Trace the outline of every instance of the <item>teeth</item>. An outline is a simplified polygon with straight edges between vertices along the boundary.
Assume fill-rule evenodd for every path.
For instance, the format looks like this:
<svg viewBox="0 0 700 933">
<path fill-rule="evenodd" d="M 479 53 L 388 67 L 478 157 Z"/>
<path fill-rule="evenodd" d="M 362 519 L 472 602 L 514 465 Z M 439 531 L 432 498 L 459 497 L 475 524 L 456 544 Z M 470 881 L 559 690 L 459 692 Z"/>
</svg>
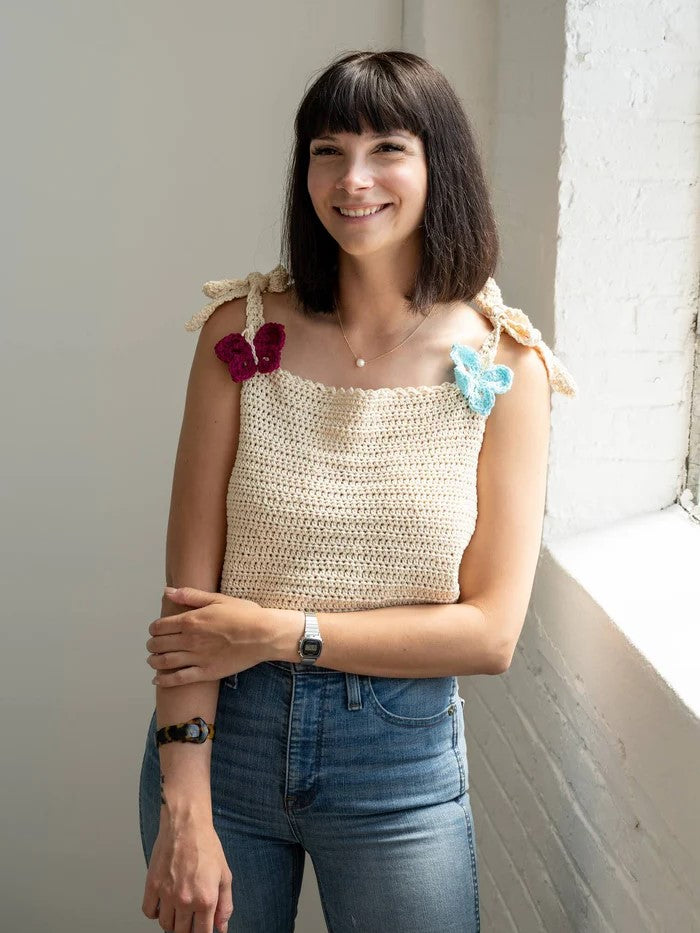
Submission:
<svg viewBox="0 0 700 933">
<path fill-rule="evenodd" d="M 346 216 L 354 217 L 367 216 L 376 212 L 382 209 L 386 205 L 381 205 L 374 208 L 362 210 L 346 210 L 342 208 L 339 208 L 340 213 Z"/>
</svg>

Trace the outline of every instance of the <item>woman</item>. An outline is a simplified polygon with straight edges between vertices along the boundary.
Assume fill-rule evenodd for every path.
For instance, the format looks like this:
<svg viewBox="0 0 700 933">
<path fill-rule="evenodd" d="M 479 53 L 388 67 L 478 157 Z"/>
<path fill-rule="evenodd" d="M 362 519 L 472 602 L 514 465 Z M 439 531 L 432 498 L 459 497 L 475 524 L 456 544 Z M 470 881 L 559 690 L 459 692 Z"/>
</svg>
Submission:
<svg viewBox="0 0 700 933">
<path fill-rule="evenodd" d="M 284 223 L 286 260 L 269 273 L 205 284 L 211 302 L 187 323 L 187 330 L 202 328 L 193 363 L 176 463 L 167 544 L 167 582 L 180 588 L 166 594 L 147 643 L 158 689 L 140 776 L 141 833 L 148 869 L 142 912 L 168 930 L 280 931 L 292 931 L 307 851 L 313 861 L 329 931 L 461 933 L 479 930 L 479 886 L 459 675 L 506 671 L 521 632 L 542 539 L 551 389 L 574 395 L 574 382 L 521 310 L 505 306 L 493 278 L 499 241 L 474 138 L 458 99 L 444 77 L 425 60 L 408 52 L 355 52 L 332 62 L 307 91 L 297 113 Z"/>
</svg>

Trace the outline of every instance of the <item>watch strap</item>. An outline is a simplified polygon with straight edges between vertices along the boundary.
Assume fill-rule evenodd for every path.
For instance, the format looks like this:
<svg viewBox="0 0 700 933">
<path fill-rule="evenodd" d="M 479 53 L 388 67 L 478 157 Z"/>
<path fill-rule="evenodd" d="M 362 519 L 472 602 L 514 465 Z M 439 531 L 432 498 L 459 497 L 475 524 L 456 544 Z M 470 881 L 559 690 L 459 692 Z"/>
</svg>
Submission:
<svg viewBox="0 0 700 933">
<path fill-rule="evenodd" d="M 305 624 L 304 632 L 299 641 L 298 646 L 301 663 L 305 665 L 315 665 L 322 651 L 323 641 L 320 631 L 317 617 L 314 613 L 307 610 L 303 610 L 304 614 Z M 306 640 L 310 640 L 317 649 L 313 656 L 303 654 L 302 648 Z"/>
</svg>

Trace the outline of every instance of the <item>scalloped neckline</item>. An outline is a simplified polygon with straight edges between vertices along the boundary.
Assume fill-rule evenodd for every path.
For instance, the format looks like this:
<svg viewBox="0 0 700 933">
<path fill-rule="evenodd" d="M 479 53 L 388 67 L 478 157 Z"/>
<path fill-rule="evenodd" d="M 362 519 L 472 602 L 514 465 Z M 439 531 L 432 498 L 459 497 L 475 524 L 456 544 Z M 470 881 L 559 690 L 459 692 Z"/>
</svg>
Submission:
<svg viewBox="0 0 700 933">
<path fill-rule="evenodd" d="M 416 386 L 376 387 L 351 387 L 336 386 L 316 381 L 292 372 L 280 366 L 268 373 L 259 375 L 269 376 L 278 373 L 288 381 L 301 385 L 308 386 L 314 390 L 334 395 L 378 396 L 383 395 L 393 396 L 426 395 L 443 390 L 447 388 L 459 391 L 456 381 L 447 381 L 437 384 L 428 384 Z"/>
</svg>

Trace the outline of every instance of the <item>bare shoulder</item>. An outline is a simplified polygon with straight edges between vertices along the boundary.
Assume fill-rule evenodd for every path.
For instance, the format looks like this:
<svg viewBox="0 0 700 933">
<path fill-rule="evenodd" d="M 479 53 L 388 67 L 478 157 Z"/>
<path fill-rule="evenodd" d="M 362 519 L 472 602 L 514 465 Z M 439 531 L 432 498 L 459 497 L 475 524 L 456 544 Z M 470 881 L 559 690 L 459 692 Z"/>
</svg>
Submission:
<svg viewBox="0 0 700 933">
<path fill-rule="evenodd" d="M 191 366 L 187 392 L 186 419 L 199 425 L 206 423 L 234 423 L 234 416 L 238 408 L 240 385 L 232 381 L 228 366 L 216 355 L 215 347 L 220 340 L 232 332 L 242 332 L 246 323 L 246 298 L 242 297 L 226 301 L 216 308 L 202 326 L 199 335 Z"/>
<path fill-rule="evenodd" d="M 520 476 L 523 482 L 528 475 L 532 484 L 539 487 L 542 483 L 548 455 L 551 414 L 551 390 L 547 370 L 541 357 L 534 347 L 525 346 L 503 331 L 499 341 L 494 363 L 506 366 L 513 372 L 513 380 L 508 391 L 496 396 L 495 403 L 487 419 L 482 452 L 482 462 L 486 471 L 497 477 L 504 472 Z"/>
<path fill-rule="evenodd" d="M 521 418 L 529 413 L 530 417 L 541 418 L 546 414 L 548 420 L 551 406 L 551 390 L 548 374 L 543 360 L 535 348 L 521 344 L 503 330 L 500 336 L 494 363 L 507 366 L 514 373 L 511 389 L 498 398 L 489 420 L 493 417 L 498 421 L 497 413 L 506 416 Z"/>
<path fill-rule="evenodd" d="M 233 381 L 228 367 L 216 354 L 215 347 L 220 340 L 232 332 L 241 332 L 246 326 L 246 300 L 244 296 L 224 302 L 212 312 L 201 328 L 191 366 L 187 389 L 183 428 L 183 435 L 188 451 L 190 445 L 201 444 L 212 459 L 213 468 L 219 467 L 218 479 L 231 468 L 237 445 L 240 397 L 240 383 Z M 222 431 L 222 425 L 228 429 Z"/>
</svg>

